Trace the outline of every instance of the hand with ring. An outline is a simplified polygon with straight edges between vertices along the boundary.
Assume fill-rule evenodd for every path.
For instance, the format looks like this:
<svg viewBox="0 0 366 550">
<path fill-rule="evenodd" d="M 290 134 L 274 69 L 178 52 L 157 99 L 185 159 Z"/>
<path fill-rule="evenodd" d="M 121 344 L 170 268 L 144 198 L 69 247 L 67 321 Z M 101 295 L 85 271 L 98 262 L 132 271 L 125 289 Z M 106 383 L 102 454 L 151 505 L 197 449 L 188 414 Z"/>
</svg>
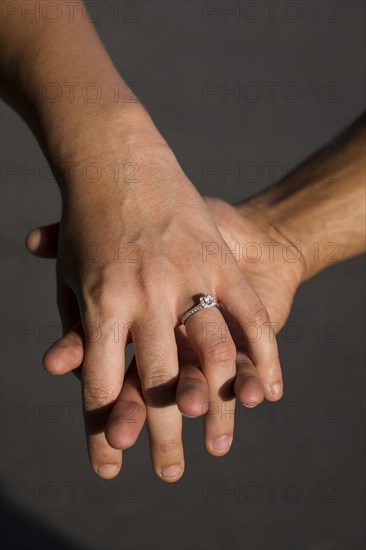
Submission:
<svg viewBox="0 0 366 550">
<path fill-rule="evenodd" d="M 198 305 L 187 311 L 181 308 L 179 316 L 171 326 L 172 340 L 168 348 L 161 347 L 169 340 L 163 333 L 162 316 L 145 308 L 146 319 L 138 331 L 136 321 L 132 324 L 126 322 L 130 333 L 125 336 L 124 343 L 129 343 L 135 335 L 135 358 L 127 371 L 122 389 L 122 380 L 114 390 L 113 395 L 100 404 L 97 386 L 94 385 L 94 408 L 87 400 L 86 417 L 89 422 L 89 443 L 95 443 L 90 452 L 93 466 L 102 456 L 119 463 L 114 475 L 118 473 L 122 458 L 121 450 L 134 444 L 147 416 L 153 464 L 158 475 L 166 481 L 175 481 L 182 475 L 184 466 L 181 439 L 181 413 L 191 417 L 205 414 L 205 446 L 212 455 L 221 456 L 229 450 L 233 438 L 235 397 L 248 407 L 256 406 L 265 397 L 273 401 L 281 396 L 282 387 L 274 337 L 271 337 L 272 325 L 261 309 L 261 304 L 252 306 L 252 312 L 260 312 L 260 316 L 248 316 L 236 306 L 238 285 L 234 288 L 231 301 L 226 298 L 231 295 L 220 291 L 218 285 L 210 285 L 221 298 L 219 305 L 213 295 L 193 292 L 198 298 Z M 100 340 L 89 343 L 77 315 L 63 307 L 63 319 L 69 319 L 65 329 L 65 336 L 55 343 L 45 355 L 44 363 L 48 371 L 54 374 L 62 374 L 78 368 L 82 362 L 81 377 L 85 384 L 88 353 L 94 352 L 104 360 L 100 365 L 108 364 L 108 351 L 118 348 L 115 352 L 119 357 L 119 373 L 122 379 L 121 367 L 123 363 L 124 349 L 111 327 L 118 327 L 118 317 L 107 318 L 103 324 L 107 329 L 109 341 L 104 343 L 102 334 Z M 56 256 L 60 228 L 56 225 L 32 231 L 28 239 L 28 246 L 32 252 L 45 256 Z M 218 225 L 225 213 L 222 209 L 223 202 L 206 200 L 209 211 Z M 269 354 L 274 353 L 274 360 L 262 367 L 259 360 L 255 363 L 253 357 L 265 353 L 267 348 Z M 244 295 L 257 301 L 256 295 L 249 284 L 238 277 Z M 269 235 L 257 231 L 250 234 L 243 234 L 231 238 L 257 238 L 268 239 Z M 216 260 L 219 270 L 228 268 L 218 253 Z M 289 295 L 288 311 L 297 280 L 293 272 L 292 280 L 293 290 Z M 243 266 L 234 261 L 231 266 L 242 275 Z M 160 361 L 158 372 L 152 359 L 159 354 Z M 271 382 L 279 385 L 279 392 L 270 392 Z M 266 306 L 271 308 L 278 295 L 272 291 L 273 301 Z M 105 346 L 105 356 L 98 352 L 98 346 Z M 287 288 L 288 280 L 282 272 L 283 286 Z M 152 340 L 144 339 L 144 333 L 153 334 Z M 275 272 L 269 263 L 267 273 Z M 122 303 L 122 298 L 117 296 L 114 301 Z M 225 242 L 226 251 L 233 244 Z M 277 377 L 265 382 L 273 373 Z M 264 336 L 258 340 L 258 330 Z M 86 396 L 92 395 L 87 387 Z M 221 235 L 216 242 L 223 242 Z M 106 367 L 104 376 L 109 377 Z M 161 286 L 159 296 L 164 294 Z M 145 361 L 139 364 L 139 357 Z M 160 277 L 162 283 L 166 278 Z"/>
</svg>

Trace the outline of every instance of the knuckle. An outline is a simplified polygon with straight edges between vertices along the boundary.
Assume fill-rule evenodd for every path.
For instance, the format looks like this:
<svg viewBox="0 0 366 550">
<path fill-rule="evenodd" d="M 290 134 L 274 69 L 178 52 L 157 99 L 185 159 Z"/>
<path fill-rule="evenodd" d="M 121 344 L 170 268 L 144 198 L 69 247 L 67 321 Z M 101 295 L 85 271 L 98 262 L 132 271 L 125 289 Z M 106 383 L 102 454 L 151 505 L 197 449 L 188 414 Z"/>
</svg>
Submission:
<svg viewBox="0 0 366 550">
<path fill-rule="evenodd" d="M 170 456 L 177 453 L 178 450 L 180 445 L 180 441 L 178 437 L 174 437 L 159 441 L 155 441 L 154 444 L 154 450 L 158 452 L 167 456 Z"/>
<path fill-rule="evenodd" d="M 146 372 L 142 376 L 142 383 L 145 389 L 157 388 L 167 384 L 172 380 L 172 376 L 169 373 L 168 369 L 166 365 L 149 366 Z"/>
<path fill-rule="evenodd" d="M 142 411 L 141 406 L 138 402 L 129 400 L 130 401 L 124 400 L 116 404 L 111 415 L 111 420 L 116 422 L 129 424 L 130 423 L 136 423 L 141 420 L 142 415 Z"/>
<path fill-rule="evenodd" d="M 166 366 L 159 366 L 148 370 L 141 378 L 141 381 L 144 398 L 146 405 L 151 406 L 160 407 L 169 405 L 175 403 L 175 398 L 177 382 L 177 375 L 173 376 L 171 374 Z"/>
<path fill-rule="evenodd" d="M 83 397 L 85 406 L 87 410 L 95 409 L 100 408 L 104 406 L 109 405 L 115 401 L 116 397 L 116 391 L 113 385 L 104 382 L 97 385 L 93 384 L 88 384 L 84 385 L 83 392 Z"/>
<path fill-rule="evenodd" d="M 97 313 L 98 315 L 105 318 L 114 316 L 117 311 L 119 301 L 115 297 L 119 295 L 114 291 L 114 286 L 100 281 L 86 284 L 83 289 L 83 297 L 85 309 L 93 314 Z"/>
<path fill-rule="evenodd" d="M 193 376 L 182 376 L 180 379 L 180 385 L 181 389 L 183 387 L 185 391 L 189 391 L 199 389 L 205 388 L 205 383 L 200 379 Z"/>
<path fill-rule="evenodd" d="M 268 323 L 270 323 L 270 318 L 267 309 L 263 306 L 262 306 L 257 309 L 251 312 L 248 319 L 249 320 L 248 324 L 250 324 L 262 326 Z"/>
<path fill-rule="evenodd" d="M 241 372 L 237 374 L 236 379 L 239 383 L 252 384 L 260 384 L 260 380 L 259 380 L 258 376 L 257 376 L 253 374 L 244 372 Z"/>
<path fill-rule="evenodd" d="M 227 338 L 228 339 L 218 340 L 214 342 L 211 342 L 206 351 L 207 355 L 207 361 L 214 363 L 226 363 L 231 362 L 235 359 L 236 355 L 236 349 L 234 344 L 232 340 Z"/>
</svg>

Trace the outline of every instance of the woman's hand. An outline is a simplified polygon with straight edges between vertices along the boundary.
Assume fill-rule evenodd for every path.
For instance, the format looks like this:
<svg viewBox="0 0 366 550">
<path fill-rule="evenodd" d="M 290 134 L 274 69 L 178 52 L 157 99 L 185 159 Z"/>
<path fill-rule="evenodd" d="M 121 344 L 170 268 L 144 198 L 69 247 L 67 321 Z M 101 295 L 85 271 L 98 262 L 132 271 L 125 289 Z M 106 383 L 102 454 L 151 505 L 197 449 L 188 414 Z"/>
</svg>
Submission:
<svg viewBox="0 0 366 550">
<path fill-rule="evenodd" d="M 234 386 L 235 395 L 244 404 L 251 407 L 261 402 L 268 394 L 251 354 L 250 347 L 236 318 L 230 315 L 229 308 L 225 308 L 223 319 L 217 310 L 207 310 L 195 315 L 191 320 L 206 316 L 198 322 L 199 337 L 204 326 L 206 342 L 189 338 L 190 334 L 183 325 L 175 330 L 178 343 L 180 373 L 176 394 L 174 382 L 170 389 L 171 408 L 175 399 L 181 412 L 188 416 L 196 416 L 207 412 L 205 419 L 205 440 L 207 449 L 212 452 L 210 445 L 216 437 L 225 452 L 232 437 L 234 414 L 234 405 L 229 391 L 226 396 L 222 394 L 222 387 L 236 375 Z M 167 404 L 166 387 L 161 391 L 155 389 L 154 402 L 143 387 L 143 379 L 138 371 L 135 359 L 127 371 L 122 391 L 113 395 L 114 407 L 108 406 L 101 420 L 99 438 L 105 423 L 107 440 L 113 447 L 126 449 L 134 444 L 145 421 L 147 408 L 149 419 L 149 408 L 162 413 L 161 407 Z M 301 278 L 300 271 L 302 263 L 297 265 L 284 261 L 282 253 L 272 258 L 263 256 L 259 262 L 247 261 L 242 253 L 241 260 L 236 265 L 242 272 L 246 272 L 252 283 L 263 295 L 267 307 L 270 311 L 274 327 L 279 330 L 287 318 L 293 295 Z M 245 248 L 248 242 L 254 242 L 265 251 L 264 243 L 273 242 L 274 237 L 238 213 L 233 207 L 217 199 L 206 199 L 206 204 L 213 219 L 224 235 L 228 247 L 234 250 L 236 245 Z M 83 362 L 83 371 L 86 364 L 84 356 L 84 337 L 80 325 L 71 330 L 72 324 L 78 321 L 76 317 L 69 321 L 65 336 L 51 347 L 45 358 L 45 367 L 52 373 L 63 374 L 77 368 Z M 58 224 L 32 231 L 28 238 L 28 246 L 31 252 L 46 256 L 56 255 Z M 199 346 L 206 344 L 208 356 L 214 347 L 224 349 L 228 342 L 231 347 L 233 340 L 237 350 L 234 370 L 225 375 L 227 367 L 216 359 L 211 364 L 211 369 L 218 369 L 222 377 L 215 386 L 214 372 L 208 371 L 202 358 L 206 350 L 201 351 Z M 269 333 L 270 325 L 255 328 L 258 342 Z M 152 433 L 150 429 L 152 443 L 159 444 L 160 436 L 159 429 Z M 219 253 L 217 258 L 221 269 L 228 268 Z M 119 344 L 119 361 L 123 361 L 123 346 Z M 217 239 L 218 244 L 223 241 L 221 234 Z M 215 318 L 206 315 L 212 312 L 216 314 Z M 230 333 L 227 329 L 225 319 L 229 325 Z M 258 338 L 258 331 L 264 334 Z M 64 317 L 69 315 L 64 311 Z"/>
<path fill-rule="evenodd" d="M 73 143 L 67 156 L 68 164 L 61 157 L 62 175 L 63 209 L 58 242 L 57 265 L 58 301 L 66 335 L 80 317 L 85 335 L 85 349 L 82 372 L 82 383 L 89 453 L 93 469 L 103 477 L 115 477 L 121 466 L 121 451 L 113 448 L 116 442 L 105 437 L 104 426 L 118 398 L 123 384 L 125 347 L 130 338 L 134 343 L 137 368 L 146 405 L 152 458 L 156 473 L 165 480 L 174 481 L 183 474 L 184 462 L 181 434 L 181 414 L 174 399 L 178 374 L 178 357 L 174 331 L 180 324 L 184 313 L 197 303 L 198 296 L 208 292 L 222 302 L 245 336 L 251 358 L 262 380 L 266 398 L 273 400 L 282 396 L 282 380 L 276 344 L 267 311 L 243 274 L 230 251 L 225 249 L 224 262 L 221 254 L 203 256 L 205 244 L 218 251 L 226 246 L 201 197 L 182 171 L 170 149 L 156 133 L 121 134 L 119 121 L 106 119 L 81 140 Z M 236 348 L 229 332 L 224 339 L 217 333 L 203 337 L 205 325 L 225 326 L 224 318 L 216 307 L 195 314 L 186 323 L 187 336 L 196 354 L 208 384 L 210 401 L 233 408 Z M 206 441 L 208 452 L 220 456 L 229 450 L 232 438 L 234 421 L 223 423 L 218 413 L 210 415 Z M 100 144 L 94 144 L 96 134 L 100 136 Z M 256 337 L 258 330 L 262 331 L 261 339 Z M 116 165 L 121 170 L 116 177 Z"/>
<path fill-rule="evenodd" d="M 199 294 L 210 293 L 223 302 L 246 336 L 251 356 L 262 378 L 268 398 L 275 399 L 281 396 L 282 381 L 276 345 L 269 332 L 258 341 L 251 339 L 250 328 L 270 322 L 268 313 L 229 252 L 224 263 L 218 256 L 202 257 L 203 242 L 220 249 L 223 241 L 200 196 L 181 170 L 174 156 L 127 84 L 120 76 L 99 39 L 81 1 L 74 2 L 72 21 L 60 0 L 56 0 L 61 16 L 55 21 L 33 18 L 22 19 L 14 4 L 0 37 L 2 94 L 27 122 L 35 133 L 55 174 L 64 197 L 57 258 L 58 301 L 66 335 L 76 321 L 81 321 L 85 336 L 82 381 L 89 454 L 94 470 L 103 477 L 113 478 L 121 467 L 121 451 L 113 448 L 104 433 L 105 423 L 121 391 L 124 373 L 124 346 L 130 338 L 134 341 L 137 367 L 146 406 L 153 462 L 157 474 L 167 481 L 174 481 L 182 475 L 184 464 L 181 436 L 181 414 L 175 402 L 175 387 L 178 374 L 178 359 L 174 332 L 186 311 L 196 304 Z M 235 347 L 232 339 L 202 339 L 202 323 L 223 323 L 223 317 L 217 308 L 194 314 L 186 323 L 187 334 L 208 381 L 210 400 L 233 404 L 232 384 L 235 373 Z M 213 454 L 222 454 L 228 450 L 234 424 L 224 425 L 213 414 L 207 448 Z M 28 0 L 30 10 L 44 7 L 46 0 Z M 227 446 L 221 444 L 225 435 Z"/>
</svg>

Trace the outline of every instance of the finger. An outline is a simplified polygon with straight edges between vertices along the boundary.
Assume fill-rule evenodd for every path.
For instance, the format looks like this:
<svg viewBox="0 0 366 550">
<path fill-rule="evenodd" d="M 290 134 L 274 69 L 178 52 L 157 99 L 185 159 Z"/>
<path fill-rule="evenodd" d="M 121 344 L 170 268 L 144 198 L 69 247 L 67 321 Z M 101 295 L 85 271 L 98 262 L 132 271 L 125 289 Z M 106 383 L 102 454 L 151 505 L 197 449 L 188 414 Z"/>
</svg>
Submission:
<svg viewBox="0 0 366 550">
<path fill-rule="evenodd" d="M 281 370 L 276 339 L 274 334 L 273 325 L 266 309 L 252 287 L 245 283 L 240 275 L 236 281 L 230 285 L 225 284 L 225 289 L 222 295 L 218 291 L 218 300 L 224 303 L 225 308 L 238 325 L 238 329 L 242 331 L 246 340 L 250 358 L 251 358 L 261 378 L 263 384 L 266 400 L 275 401 L 281 398 L 283 391 L 282 375 Z"/>
<path fill-rule="evenodd" d="M 89 457 L 93 468 L 100 477 L 111 478 L 117 476 L 122 464 L 122 453 L 109 445 L 105 435 L 105 428 L 110 414 L 122 388 L 124 372 L 125 338 L 123 331 L 124 324 L 116 319 L 116 313 L 113 308 L 109 310 L 104 306 L 95 307 L 88 305 L 85 313 L 84 330 L 86 343 L 84 359 L 82 369 L 82 380 L 84 411 Z"/>
<path fill-rule="evenodd" d="M 81 323 L 79 322 L 61 338 L 51 345 L 44 355 L 43 360 L 43 364 L 48 373 L 54 375 L 63 375 L 80 368 L 82 364 L 84 355 L 85 339 Z"/>
<path fill-rule="evenodd" d="M 236 361 L 237 367 L 237 373 L 234 385 L 234 391 L 237 398 L 242 404 L 248 408 L 253 408 L 262 402 L 264 398 L 264 392 L 263 385 L 258 372 L 250 358 L 246 355 L 242 353 L 239 353 Z"/>
<path fill-rule="evenodd" d="M 55 375 L 62 375 L 79 368 L 82 362 L 84 349 L 83 333 L 80 321 L 78 306 L 76 298 L 72 291 L 63 283 L 62 279 L 58 277 L 57 292 L 58 305 L 63 327 L 64 335 L 49 348 L 44 355 L 43 360 L 43 365 L 48 372 Z M 37 256 L 47 258 L 56 258 L 57 254 L 57 250 L 59 227 L 59 222 L 52 224 L 35 228 L 29 232 L 26 238 L 26 245 L 29 252 Z"/>
<path fill-rule="evenodd" d="M 180 369 L 177 390 L 177 403 L 182 413 L 186 416 L 193 418 L 207 413 L 207 406 L 209 399 L 208 387 L 206 379 L 196 362 L 189 364 L 180 362 Z M 236 377 L 234 383 L 234 392 L 237 399 L 245 406 L 249 408 L 253 408 L 262 402 L 264 398 L 264 389 L 259 375 L 257 370 L 249 357 L 239 352 L 236 361 Z"/>
<path fill-rule="evenodd" d="M 203 374 L 198 365 L 185 364 L 180 366 L 180 369 L 176 397 L 177 403 L 180 410 L 184 415 L 192 418 L 206 414 L 208 410 L 209 396 L 209 392 L 207 382 Z"/>
<path fill-rule="evenodd" d="M 186 335 L 184 327 L 179 327 L 176 331 L 176 337 L 178 348 L 179 370 L 179 376 L 176 394 L 176 399 L 179 409 L 185 416 L 192 417 L 201 416 L 207 412 L 209 399 L 208 387 L 206 379 L 204 375 L 200 369 L 198 357 L 193 350 Z"/>
<path fill-rule="evenodd" d="M 238 330 L 238 326 L 230 316 L 224 306 L 221 303 L 220 310 L 226 322 L 237 349 L 236 356 L 236 376 L 234 386 L 234 392 L 238 400 L 245 406 L 249 408 L 254 407 L 263 401 L 264 397 L 264 388 L 258 372 L 248 354 L 247 346 L 243 336 L 242 331 Z"/>
<path fill-rule="evenodd" d="M 43 362 L 45 368 L 50 374 L 61 375 L 67 373 L 80 367 L 83 359 L 83 351 L 84 345 L 82 328 L 80 323 L 78 306 L 76 298 L 72 291 L 64 284 L 61 278 L 58 278 L 57 293 L 58 305 L 63 327 L 64 335 L 49 348 L 44 355 Z M 29 252 L 37 256 L 48 258 L 56 258 L 57 254 L 57 250 L 59 227 L 59 222 L 52 224 L 35 228 L 29 232 L 26 238 L 26 245 Z"/>
<path fill-rule="evenodd" d="M 45 368 L 50 374 L 57 375 L 63 375 L 72 371 L 80 367 L 83 361 L 84 351 L 84 338 L 81 323 L 77 323 L 74 327 L 58 340 L 48 349 L 43 358 L 43 364 Z"/>
<path fill-rule="evenodd" d="M 132 330 L 138 372 L 140 377 L 143 396 L 146 404 L 148 428 L 152 460 L 156 474 L 165 481 L 170 482 L 176 481 L 182 476 L 184 469 L 184 459 L 182 441 L 182 417 L 175 401 L 175 396 L 178 373 L 178 358 L 173 326 L 170 313 L 159 310 L 159 314 L 155 313 L 148 315 L 149 322 L 143 321 L 139 323 L 138 330 L 134 326 Z"/>
<path fill-rule="evenodd" d="M 45 353 L 43 359 L 43 364 L 45 368 L 50 374 L 61 375 L 76 369 L 81 365 L 84 353 L 83 331 L 80 321 L 79 309 L 76 297 L 72 291 L 63 281 L 61 277 L 57 273 L 57 301 L 63 329 L 63 337 L 56 341 Z"/>
<path fill-rule="evenodd" d="M 71 290 L 58 277 L 57 293 L 58 305 L 63 326 L 64 335 L 49 348 L 44 355 L 43 360 L 43 364 L 46 370 L 51 374 L 60 375 L 67 373 L 80 367 L 83 357 L 83 346 L 84 348 L 82 328 L 79 319 L 79 314 L 77 301 L 75 296 Z M 39 227 L 34 229 L 29 232 L 26 238 L 26 245 L 29 252 L 37 256 L 47 258 L 56 258 L 57 254 L 57 250 L 59 227 L 59 223 Z"/>
<path fill-rule="evenodd" d="M 27 248 L 31 254 L 44 258 L 56 258 L 57 254 L 58 237 L 59 229 L 59 223 L 52 224 L 35 228 L 29 232 L 26 238 L 26 244 Z"/>
<path fill-rule="evenodd" d="M 208 451 L 212 454 L 219 456 L 225 454 L 230 448 L 233 439 L 235 404 L 233 387 L 236 371 L 235 361 L 236 357 L 236 349 L 226 324 L 219 310 L 214 308 L 200 310 L 188 319 L 185 326 L 188 337 L 193 349 L 197 353 L 203 373 L 207 381 L 209 395 L 208 408 L 205 419 L 205 444 Z"/>
<path fill-rule="evenodd" d="M 178 346 L 179 366 L 179 377 L 177 391 L 177 402 L 180 409 L 184 415 L 194 417 L 205 413 L 207 408 L 208 398 L 208 388 L 206 379 L 199 367 L 199 363 L 197 355 L 193 351 L 186 335 L 184 327 L 180 327 L 176 332 L 176 337 Z M 264 400 L 264 392 L 262 383 L 257 370 L 247 353 L 237 348 L 236 357 L 236 375 L 234 385 L 234 392 L 238 400 L 244 405 L 249 408 L 256 406 Z M 233 337 L 238 333 L 237 328 L 221 305 L 221 311 L 229 329 Z"/>
<path fill-rule="evenodd" d="M 142 429 L 146 419 L 146 407 L 142 395 L 139 376 L 137 370 L 135 357 L 131 363 L 126 372 L 122 389 L 115 405 L 109 417 L 106 429 L 106 437 L 109 444 L 116 449 L 126 449 L 134 445 Z"/>
</svg>

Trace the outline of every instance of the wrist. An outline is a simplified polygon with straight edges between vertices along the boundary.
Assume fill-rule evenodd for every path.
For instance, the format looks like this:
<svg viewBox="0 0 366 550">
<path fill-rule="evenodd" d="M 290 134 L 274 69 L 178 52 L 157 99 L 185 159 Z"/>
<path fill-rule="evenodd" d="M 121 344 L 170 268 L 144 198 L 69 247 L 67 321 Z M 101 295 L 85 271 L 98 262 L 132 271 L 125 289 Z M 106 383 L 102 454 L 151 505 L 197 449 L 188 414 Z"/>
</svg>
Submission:
<svg viewBox="0 0 366 550">
<path fill-rule="evenodd" d="M 69 194 L 78 189 L 83 190 L 88 189 L 91 195 L 100 188 L 102 184 L 106 193 L 108 188 L 120 191 L 130 183 L 136 186 L 141 179 L 141 165 L 143 157 L 147 158 L 152 155 L 166 154 L 170 149 L 160 134 L 147 113 L 139 103 L 126 106 L 119 106 L 101 105 L 89 112 L 87 116 L 76 116 L 65 125 L 60 125 L 52 131 L 47 132 L 47 153 L 55 173 L 62 192 Z"/>
<path fill-rule="evenodd" d="M 309 277 L 308 273 L 311 271 L 310 262 L 301 234 L 288 224 L 284 224 L 282 219 L 278 214 L 276 207 L 267 196 L 267 191 L 238 205 L 237 208 L 241 215 L 250 220 L 254 224 L 261 229 L 264 234 L 267 235 L 270 242 L 278 243 L 279 247 L 279 253 L 285 261 L 283 265 L 287 267 L 291 271 L 295 278 L 298 286 Z"/>
<path fill-rule="evenodd" d="M 268 229 L 269 233 L 280 236 L 288 247 L 293 244 L 294 249 L 302 260 L 298 264 L 301 283 L 327 268 L 346 259 L 349 255 L 349 245 L 343 233 L 341 222 L 337 225 L 329 223 L 327 216 L 330 210 L 337 213 L 336 220 L 342 220 L 342 207 L 340 203 L 336 205 L 324 195 L 320 195 L 318 202 L 305 190 L 290 190 L 286 187 L 293 182 L 284 180 L 278 187 L 271 188 L 261 196 L 256 197 L 250 201 L 250 208 L 255 212 L 262 211 L 261 216 Z M 319 181 L 318 185 L 322 186 L 323 182 Z M 357 226 L 356 216 L 354 222 Z"/>
<path fill-rule="evenodd" d="M 139 137 L 159 141 L 159 133 L 141 104 L 137 103 L 122 106 L 104 102 L 96 105 L 65 106 L 51 107 L 42 117 L 45 122 L 44 140 L 47 151 L 57 168 L 62 168 L 63 164 L 79 160 L 82 157 L 93 157 L 99 151 L 113 149 L 122 143 L 131 144 Z"/>
</svg>

